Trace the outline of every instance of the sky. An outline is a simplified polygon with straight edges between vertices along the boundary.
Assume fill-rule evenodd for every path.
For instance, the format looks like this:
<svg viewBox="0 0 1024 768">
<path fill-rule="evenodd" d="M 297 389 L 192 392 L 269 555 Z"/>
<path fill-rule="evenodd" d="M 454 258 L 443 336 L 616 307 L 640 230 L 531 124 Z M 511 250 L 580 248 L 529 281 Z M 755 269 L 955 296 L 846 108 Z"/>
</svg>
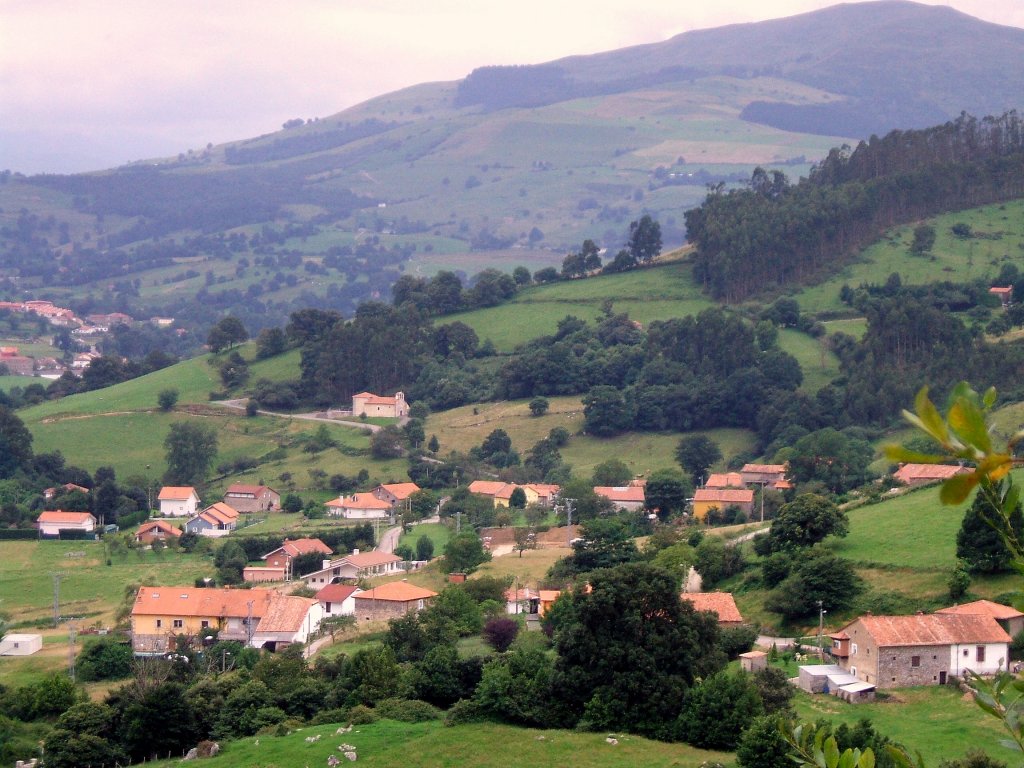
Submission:
<svg viewBox="0 0 1024 768">
<path fill-rule="evenodd" d="M 689 30 L 789 16 L 832 5 L 836 0 L 716 0 L 710 3 L 672 0 L 271 0 L 0 0 L 0 170 L 66 173 L 111 167 L 135 160 L 175 155 L 183 151 L 272 132 L 288 119 L 327 116 L 373 97 L 419 83 L 460 79 L 476 67 L 494 64 L 528 64 L 663 40 Z M 927 4 L 949 6 L 987 21 L 1024 28 L 1024 0 L 924 0 Z"/>
</svg>

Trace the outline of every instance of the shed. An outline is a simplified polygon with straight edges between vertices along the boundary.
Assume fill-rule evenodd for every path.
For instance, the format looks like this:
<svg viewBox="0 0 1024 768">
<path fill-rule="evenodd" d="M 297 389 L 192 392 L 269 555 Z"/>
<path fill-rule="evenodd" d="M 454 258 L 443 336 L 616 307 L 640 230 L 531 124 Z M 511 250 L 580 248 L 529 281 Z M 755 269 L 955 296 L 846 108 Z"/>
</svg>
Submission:
<svg viewBox="0 0 1024 768">
<path fill-rule="evenodd" d="M 16 634 L 12 633 L 4 636 L 0 643 L 0 656 L 26 656 L 34 654 L 42 649 L 42 636 L 38 634 Z"/>
<path fill-rule="evenodd" d="M 752 673 L 766 668 L 768 653 L 761 651 L 750 651 L 739 655 L 741 667 L 743 671 Z"/>
<path fill-rule="evenodd" d="M 823 693 L 829 685 L 829 676 L 848 675 L 847 671 L 837 665 L 801 665 L 799 669 L 799 687 L 810 693 Z"/>
</svg>

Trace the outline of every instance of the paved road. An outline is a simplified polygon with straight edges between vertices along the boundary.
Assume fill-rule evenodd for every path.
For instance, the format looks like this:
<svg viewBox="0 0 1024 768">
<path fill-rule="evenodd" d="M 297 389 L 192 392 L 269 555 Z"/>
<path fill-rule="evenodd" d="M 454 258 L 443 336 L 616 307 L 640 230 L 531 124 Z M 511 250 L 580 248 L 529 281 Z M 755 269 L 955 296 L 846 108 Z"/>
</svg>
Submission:
<svg viewBox="0 0 1024 768">
<path fill-rule="evenodd" d="M 378 425 L 356 420 L 343 420 L 329 417 L 326 412 L 299 413 L 295 414 L 275 412 L 258 408 L 257 414 L 284 418 L 315 421 L 348 426 L 365 429 L 375 433 L 382 428 Z M 244 411 L 248 403 L 248 399 L 236 399 L 234 400 L 214 401 L 210 404 Z"/>
</svg>

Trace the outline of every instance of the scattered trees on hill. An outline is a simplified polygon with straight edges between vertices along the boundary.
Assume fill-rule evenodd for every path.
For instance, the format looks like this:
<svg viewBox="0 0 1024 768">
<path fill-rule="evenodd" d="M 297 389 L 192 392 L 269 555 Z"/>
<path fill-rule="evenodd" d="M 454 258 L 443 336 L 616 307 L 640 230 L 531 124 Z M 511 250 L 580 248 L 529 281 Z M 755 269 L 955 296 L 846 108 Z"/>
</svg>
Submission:
<svg viewBox="0 0 1024 768">
<path fill-rule="evenodd" d="M 689 474 L 691 482 L 694 486 L 700 485 L 709 468 L 723 458 L 717 443 L 705 435 L 698 434 L 684 437 L 678 443 L 675 454 L 676 460 L 685 472 Z"/>
<path fill-rule="evenodd" d="M 201 485 L 205 480 L 218 448 L 218 442 L 216 434 L 212 427 L 188 422 L 177 422 L 172 425 L 164 441 L 167 467 L 164 477 L 166 484 L 181 486 Z"/>
<path fill-rule="evenodd" d="M 228 315 L 217 322 L 210 330 L 207 340 L 207 344 L 213 353 L 218 353 L 248 339 L 249 335 L 242 322 L 236 317 Z"/>
</svg>

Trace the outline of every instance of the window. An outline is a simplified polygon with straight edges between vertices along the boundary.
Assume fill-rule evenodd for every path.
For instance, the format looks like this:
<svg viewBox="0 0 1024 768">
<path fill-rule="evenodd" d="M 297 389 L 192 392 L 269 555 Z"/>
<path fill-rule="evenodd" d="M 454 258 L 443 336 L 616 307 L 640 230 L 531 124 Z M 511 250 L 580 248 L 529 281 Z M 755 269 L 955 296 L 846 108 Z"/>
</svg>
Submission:
<svg viewBox="0 0 1024 768">
<path fill-rule="evenodd" d="M 985 662 L 985 646 L 976 646 L 976 662 Z"/>
<path fill-rule="evenodd" d="M 920 667 L 921 661 L 921 656 L 911 656 L 911 667 Z"/>
<path fill-rule="evenodd" d="M 156 628 L 158 628 L 158 629 L 162 627 L 162 619 L 156 619 L 155 624 Z"/>
<path fill-rule="evenodd" d="M 173 622 L 173 628 L 182 628 L 183 626 L 183 620 L 181 619 L 174 619 Z"/>
<path fill-rule="evenodd" d="M 968 657 L 969 653 L 969 650 L 965 648 L 963 651 L 963 655 L 964 657 Z"/>
<path fill-rule="evenodd" d="M 851 648 L 851 653 L 855 656 L 858 652 L 858 647 L 857 643 L 852 643 Z"/>
<path fill-rule="evenodd" d="M 209 628 L 210 624 L 208 620 L 202 620 L 201 623 L 201 628 Z"/>
</svg>

